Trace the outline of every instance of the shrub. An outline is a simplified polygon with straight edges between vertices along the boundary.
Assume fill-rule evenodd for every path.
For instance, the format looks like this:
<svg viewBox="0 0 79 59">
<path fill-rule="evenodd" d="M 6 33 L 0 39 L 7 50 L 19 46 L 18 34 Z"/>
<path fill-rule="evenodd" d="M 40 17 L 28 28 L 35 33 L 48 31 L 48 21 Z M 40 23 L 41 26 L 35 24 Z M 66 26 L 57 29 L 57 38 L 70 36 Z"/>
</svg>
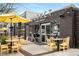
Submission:
<svg viewBox="0 0 79 59">
<path fill-rule="evenodd" d="M 0 36 L 1 45 L 2 44 L 6 44 L 6 41 L 4 40 L 7 40 L 7 36 L 2 36 L 4 35 Z"/>
</svg>

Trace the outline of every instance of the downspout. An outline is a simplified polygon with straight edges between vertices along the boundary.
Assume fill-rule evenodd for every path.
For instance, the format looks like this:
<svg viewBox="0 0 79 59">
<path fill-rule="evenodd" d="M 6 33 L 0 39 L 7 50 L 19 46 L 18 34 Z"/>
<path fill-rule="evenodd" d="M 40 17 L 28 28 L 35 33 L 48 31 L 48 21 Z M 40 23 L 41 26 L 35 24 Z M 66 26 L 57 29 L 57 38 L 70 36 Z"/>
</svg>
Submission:
<svg viewBox="0 0 79 59">
<path fill-rule="evenodd" d="M 73 42 L 73 48 L 77 48 L 76 42 L 77 44 L 76 32 L 76 21 L 77 23 L 76 19 L 77 21 L 76 16 L 76 10 L 72 10 L 74 11 L 73 18 L 73 22 L 72 27 L 74 27 L 73 30 L 73 38 L 72 36 Z"/>
<path fill-rule="evenodd" d="M 16 24 L 14 22 L 14 36 L 16 35 L 16 31 L 15 33 L 16 28 Z"/>
<path fill-rule="evenodd" d="M 27 24 L 25 23 L 24 22 L 24 27 L 25 31 L 24 34 L 24 38 L 26 41 L 26 28 Z M 27 13 L 26 15 L 27 11 L 26 10 L 25 14 L 25 18 L 27 18 Z"/>
</svg>

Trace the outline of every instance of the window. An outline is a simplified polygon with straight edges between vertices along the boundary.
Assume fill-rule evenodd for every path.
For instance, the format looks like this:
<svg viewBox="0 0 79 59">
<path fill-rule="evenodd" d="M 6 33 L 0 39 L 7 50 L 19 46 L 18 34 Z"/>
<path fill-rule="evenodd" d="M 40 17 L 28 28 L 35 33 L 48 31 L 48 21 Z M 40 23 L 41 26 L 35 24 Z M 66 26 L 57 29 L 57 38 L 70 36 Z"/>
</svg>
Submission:
<svg viewBox="0 0 79 59">
<path fill-rule="evenodd" d="M 59 29 L 59 25 L 55 24 L 52 24 L 52 35 L 55 36 L 59 36 L 60 34 Z"/>
<path fill-rule="evenodd" d="M 46 28 L 46 34 L 50 34 L 50 29 L 51 31 L 50 26 L 51 25 L 47 25 Z"/>
<path fill-rule="evenodd" d="M 42 26 L 42 33 L 45 34 L 45 26 Z"/>
</svg>

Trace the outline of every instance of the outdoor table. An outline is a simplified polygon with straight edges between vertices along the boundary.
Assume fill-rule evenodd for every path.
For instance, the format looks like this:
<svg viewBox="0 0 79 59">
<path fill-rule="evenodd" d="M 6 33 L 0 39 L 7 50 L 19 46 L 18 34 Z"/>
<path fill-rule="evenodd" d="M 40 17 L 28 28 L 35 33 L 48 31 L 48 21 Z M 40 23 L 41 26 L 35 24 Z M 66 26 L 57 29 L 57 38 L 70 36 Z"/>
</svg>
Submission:
<svg viewBox="0 0 79 59">
<path fill-rule="evenodd" d="M 13 39 L 14 40 L 9 39 L 5 41 L 8 43 L 13 43 L 11 44 L 17 43 L 17 45 L 19 40 Z"/>
<path fill-rule="evenodd" d="M 13 40 L 15 39 L 11 40 L 10 39 L 6 40 L 7 43 L 12 43 L 12 44 L 15 43 L 16 41 L 17 45 L 19 40 Z M 11 44 L 8 45 L 9 46 L 10 52 L 11 53 L 12 46 L 11 45 Z"/>
<path fill-rule="evenodd" d="M 0 35 L 3 35 L 4 33 L 5 32 L 0 32 Z"/>
<path fill-rule="evenodd" d="M 19 40 L 13 40 L 15 39 L 11 40 L 10 39 L 5 41 L 8 43 L 12 43 L 13 46 L 14 43 L 17 43 L 17 45 Z M 11 45 L 11 44 L 9 45 L 10 47 Z"/>
<path fill-rule="evenodd" d="M 59 47 L 60 41 L 64 40 L 62 39 L 64 38 L 56 38 L 55 41 L 57 41 L 57 51 L 59 51 Z"/>
<path fill-rule="evenodd" d="M 10 39 L 5 41 L 8 43 L 13 42 L 11 43 L 18 42 L 18 40 L 13 40 L 15 39 L 11 40 Z"/>
</svg>

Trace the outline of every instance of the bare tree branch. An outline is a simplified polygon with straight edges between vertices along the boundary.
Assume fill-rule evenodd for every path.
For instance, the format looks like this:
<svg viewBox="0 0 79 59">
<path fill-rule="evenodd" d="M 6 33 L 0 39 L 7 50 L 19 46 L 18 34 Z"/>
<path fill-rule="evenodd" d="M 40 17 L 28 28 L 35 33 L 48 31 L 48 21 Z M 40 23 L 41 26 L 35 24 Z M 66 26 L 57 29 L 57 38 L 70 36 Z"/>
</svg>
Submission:
<svg viewBox="0 0 79 59">
<path fill-rule="evenodd" d="M 14 11 L 13 4 L 14 3 L 0 3 L 0 14 L 4 14 L 7 13 Z"/>
</svg>

